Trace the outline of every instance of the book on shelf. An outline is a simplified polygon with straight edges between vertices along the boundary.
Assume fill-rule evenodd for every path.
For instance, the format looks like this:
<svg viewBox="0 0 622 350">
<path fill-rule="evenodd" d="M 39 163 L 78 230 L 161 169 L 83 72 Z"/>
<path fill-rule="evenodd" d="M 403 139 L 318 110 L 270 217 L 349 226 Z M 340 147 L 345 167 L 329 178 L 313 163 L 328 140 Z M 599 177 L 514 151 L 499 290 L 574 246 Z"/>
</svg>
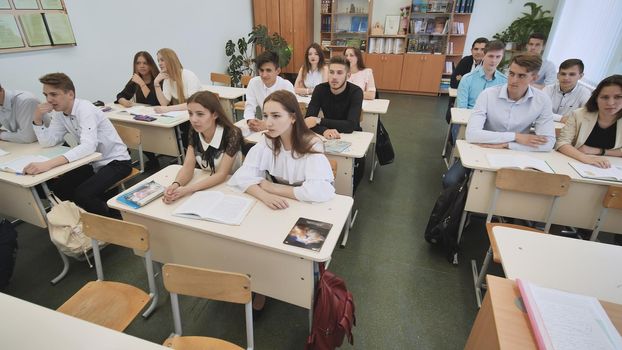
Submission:
<svg viewBox="0 0 622 350">
<path fill-rule="evenodd" d="M 254 204 L 256 200 L 246 197 L 231 195 L 227 195 L 219 191 L 209 191 L 197 191 L 184 201 L 178 208 L 174 210 L 173 215 L 186 218 L 203 220 L 232 225 L 240 225 Z"/>
<path fill-rule="evenodd" d="M 445 64 L 445 73 L 448 74 L 452 74 L 453 72 L 453 63 L 450 61 L 446 61 Z"/>
<path fill-rule="evenodd" d="M 304 218 L 299 218 L 288 234 L 283 242 L 285 244 L 303 248 L 315 251 L 319 251 L 324 243 L 329 232 L 332 227 L 332 224 L 320 221 Z"/>
<path fill-rule="evenodd" d="M 342 140 L 332 139 L 333 140 L 328 140 L 324 142 L 324 151 L 327 153 L 341 153 L 348 149 L 352 144 L 351 142 Z"/>
<path fill-rule="evenodd" d="M 543 287 L 519 278 L 516 282 L 528 315 L 533 335 L 540 350 L 567 349 L 622 349 L 622 338 L 597 298 Z"/>
<path fill-rule="evenodd" d="M 142 207 L 158 198 L 162 196 L 165 190 L 163 186 L 153 180 L 148 182 L 127 193 L 123 193 L 116 198 L 118 202 L 122 203 L 135 209 Z"/>
<path fill-rule="evenodd" d="M 548 173 L 555 173 L 546 161 L 533 157 L 524 155 L 492 153 L 487 153 L 486 157 L 490 166 L 497 169 L 504 168 L 512 168 L 537 170 Z"/>
<path fill-rule="evenodd" d="M 22 175 L 24 169 L 28 164 L 36 162 L 44 162 L 50 159 L 50 158 L 40 155 L 25 155 L 12 160 L 8 162 L 0 163 L 0 171 L 12 173 Z"/>
<path fill-rule="evenodd" d="M 586 178 L 615 181 L 622 182 L 622 166 L 617 166 L 613 165 L 609 168 L 601 168 L 588 164 L 577 162 L 569 162 L 569 165 L 572 166 L 579 175 Z"/>
</svg>

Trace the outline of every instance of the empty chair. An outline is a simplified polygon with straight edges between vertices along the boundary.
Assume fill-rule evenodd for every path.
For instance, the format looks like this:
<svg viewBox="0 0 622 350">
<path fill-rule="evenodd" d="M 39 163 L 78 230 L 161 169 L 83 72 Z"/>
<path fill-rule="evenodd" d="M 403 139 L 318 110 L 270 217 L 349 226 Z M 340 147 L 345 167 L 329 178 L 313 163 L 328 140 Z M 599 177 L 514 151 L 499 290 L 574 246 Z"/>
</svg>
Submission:
<svg viewBox="0 0 622 350">
<path fill-rule="evenodd" d="M 89 213 L 82 213 L 83 230 L 86 236 L 91 238 L 97 273 L 97 280 L 88 283 L 56 310 L 58 311 L 118 331 L 123 331 L 140 312 L 148 302 L 152 301 L 150 307 L 143 313 L 143 317 L 148 317 L 154 309 L 157 302 L 157 291 L 155 285 L 149 240 L 149 234 L 144 226 Z M 145 253 L 147 275 L 150 293 L 147 293 L 136 287 L 124 283 L 109 281 L 104 281 L 103 271 L 98 241 L 106 242 L 141 251 Z"/>
<path fill-rule="evenodd" d="M 178 350 L 191 349 L 244 349 L 234 344 L 218 338 L 191 336 L 182 336 L 181 316 L 179 307 L 178 294 L 241 304 L 245 304 L 247 344 L 247 349 L 254 349 L 253 330 L 251 284 L 250 279 L 247 275 L 173 264 L 165 264 L 162 270 L 165 289 L 170 293 L 174 324 L 174 335 L 165 341 L 164 345 Z"/>
<path fill-rule="evenodd" d="M 496 174 L 495 189 L 488 211 L 486 220 L 488 235 L 493 237 L 492 229 L 495 225 L 490 225 L 492 217 L 496 208 L 496 202 L 501 191 L 510 191 L 534 194 L 554 197 L 546 216 L 544 233 L 549 233 L 551 222 L 556 206 L 558 198 L 567 194 L 570 183 L 570 177 L 566 175 L 552 174 L 528 170 L 508 169 L 499 169 Z M 493 250 L 492 245 L 495 241 L 491 239 L 491 245 L 488 250 L 480 271 L 478 272 L 476 261 L 472 259 L 472 269 L 475 289 L 478 306 L 481 307 L 482 297 L 481 289 L 484 288 L 483 282 L 491 259 L 493 258 Z M 514 225 L 510 227 L 531 230 L 530 228 Z"/>
<path fill-rule="evenodd" d="M 595 241 L 601 229 L 602 225 L 605 221 L 606 215 L 609 209 L 613 209 L 622 210 L 622 187 L 609 186 L 608 190 L 605 195 L 603 199 L 602 208 L 600 213 L 597 219 L 594 229 L 590 238 L 591 241 Z"/>
<path fill-rule="evenodd" d="M 219 73 L 212 72 L 210 75 L 210 81 L 211 79 L 213 85 L 217 84 L 215 83 L 221 84 L 225 86 L 231 86 L 231 76 L 227 74 Z"/>
</svg>

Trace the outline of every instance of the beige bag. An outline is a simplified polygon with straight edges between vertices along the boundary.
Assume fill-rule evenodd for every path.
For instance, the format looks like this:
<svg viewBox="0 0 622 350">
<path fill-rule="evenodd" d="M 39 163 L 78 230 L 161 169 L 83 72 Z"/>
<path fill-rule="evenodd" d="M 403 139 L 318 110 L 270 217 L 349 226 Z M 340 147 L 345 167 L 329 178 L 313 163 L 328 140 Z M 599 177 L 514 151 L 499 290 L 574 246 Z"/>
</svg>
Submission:
<svg viewBox="0 0 622 350">
<path fill-rule="evenodd" d="M 74 203 L 70 201 L 62 201 L 52 193 L 51 197 L 52 201 L 52 208 L 47 214 L 49 232 L 52 241 L 62 253 L 68 256 L 79 259 L 88 258 L 87 252 L 91 250 L 91 239 L 84 234 L 82 230 L 81 213 L 85 211 L 80 208 Z"/>
</svg>

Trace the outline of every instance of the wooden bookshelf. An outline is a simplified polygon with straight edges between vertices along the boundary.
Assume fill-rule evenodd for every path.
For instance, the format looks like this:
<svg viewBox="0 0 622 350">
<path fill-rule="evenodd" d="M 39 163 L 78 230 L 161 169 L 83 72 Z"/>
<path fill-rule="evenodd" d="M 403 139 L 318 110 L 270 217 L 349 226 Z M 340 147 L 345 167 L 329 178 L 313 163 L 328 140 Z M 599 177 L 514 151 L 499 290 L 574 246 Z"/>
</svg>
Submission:
<svg viewBox="0 0 622 350">
<path fill-rule="evenodd" d="M 346 47 L 351 46 L 357 47 L 364 51 L 366 50 L 368 41 L 369 28 L 371 24 L 371 17 L 373 0 L 321 0 L 320 15 L 321 19 L 320 28 L 320 44 L 325 50 L 329 57 L 336 54 L 342 54 Z"/>
</svg>

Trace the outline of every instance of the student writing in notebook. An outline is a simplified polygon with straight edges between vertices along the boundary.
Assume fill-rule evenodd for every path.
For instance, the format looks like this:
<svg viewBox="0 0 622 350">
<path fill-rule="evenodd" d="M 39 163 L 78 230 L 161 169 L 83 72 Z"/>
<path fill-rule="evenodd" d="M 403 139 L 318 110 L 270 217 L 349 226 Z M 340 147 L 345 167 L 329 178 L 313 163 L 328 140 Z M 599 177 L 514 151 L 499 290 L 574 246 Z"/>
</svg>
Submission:
<svg viewBox="0 0 622 350">
<path fill-rule="evenodd" d="M 353 47 L 349 47 L 345 49 L 344 55 L 349 64 L 350 75 L 348 81 L 360 87 L 363 91 L 363 98 L 369 100 L 374 100 L 376 93 L 376 88 L 372 69 L 365 66 L 361 50 Z"/>
<path fill-rule="evenodd" d="M 287 198 L 310 202 L 322 202 L 327 201 L 334 197 L 333 174 L 329 163 L 323 152 L 323 142 L 305 124 L 295 95 L 289 91 L 279 90 L 267 96 L 264 102 L 263 109 L 267 131 L 264 136 L 248 153 L 241 168 L 230 178 L 228 184 L 257 198 L 272 209 L 284 209 L 288 207 Z M 266 177 L 270 178 L 274 181 L 268 181 Z"/>
<path fill-rule="evenodd" d="M 66 173 L 51 183 L 51 188 L 58 197 L 64 200 L 71 200 L 88 212 L 106 216 L 121 217 L 118 212 L 109 211 L 105 201 L 110 197 L 104 194 L 114 184 L 128 175 L 131 171 L 130 157 L 127 149 L 110 121 L 101 110 L 88 101 L 76 98 L 74 84 L 68 76 L 62 73 L 50 73 L 39 79 L 43 86 L 43 92 L 47 102 L 40 104 L 34 113 L 32 126 L 39 142 L 44 147 L 49 147 L 63 143 L 65 134 L 69 133 L 78 140 L 78 145 L 65 153 L 47 161 L 31 163 L 24 168 L 26 174 L 38 174 L 69 162 L 74 161 L 97 152 L 101 153 L 100 159 Z M 52 118 L 49 127 L 44 126 L 42 120 L 45 114 L 51 114 Z"/>
<path fill-rule="evenodd" d="M 294 85 L 296 94 L 303 96 L 306 96 L 311 94 L 316 85 L 327 81 L 328 77 L 328 67 L 326 64 L 323 51 L 318 43 L 313 43 L 307 48 L 306 53 L 305 63 L 300 69 Z"/>
<path fill-rule="evenodd" d="M 218 96 L 208 91 L 202 91 L 194 94 L 188 98 L 187 102 L 189 117 L 191 125 L 189 145 L 187 149 L 184 163 L 171 185 L 165 191 L 163 201 L 169 204 L 189 194 L 215 186 L 225 181 L 227 177 L 238 169 L 241 164 L 242 158 L 241 150 L 242 140 L 242 133 L 227 117 L 219 101 Z M 201 169 L 209 176 L 203 176 L 201 180 L 189 185 L 193 177 L 195 166 Z"/>
<path fill-rule="evenodd" d="M 558 80 L 556 83 L 546 86 L 543 90 L 550 98 L 552 102 L 553 114 L 554 120 L 560 122 L 565 123 L 570 113 L 574 110 L 583 107 L 591 95 L 591 91 L 586 87 L 578 83 L 583 76 L 584 66 L 583 62 L 579 59 L 568 59 L 560 64 L 557 76 Z"/>
<path fill-rule="evenodd" d="M 159 105 L 159 103 L 154 86 L 155 79 L 160 72 L 152 56 L 147 51 L 140 51 L 135 54 L 133 62 L 133 72 L 132 76 L 123 89 L 117 96 L 117 100 L 115 102 L 120 104 L 125 107 L 131 107 L 136 103 L 145 104 L 153 106 Z"/>
<path fill-rule="evenodd" d="M 622 75 L 613 75 L 602 80 L 593 92 L 584 107 L 573 111 L 569 116 L 565 126 L 562 130 L 555 146 L 558 151 L 581 162 L 604 168 L 611 167 L 610 163 L 604 156 L 622 157 L 622 119 Z"/>
<path fill-rule="evenodd" d="M 32 128 L 32 121 L 34 112 L 39 104 L 39 100 L 34 97 L 31 93 L 25 91 L 11 90 L 4 89 L 0 84 L 0 126 L 4 127 L 0 131 L 0 140 L 19 143 L 31 143 L 36 141 L 36 136 Z"/>
</svg>

